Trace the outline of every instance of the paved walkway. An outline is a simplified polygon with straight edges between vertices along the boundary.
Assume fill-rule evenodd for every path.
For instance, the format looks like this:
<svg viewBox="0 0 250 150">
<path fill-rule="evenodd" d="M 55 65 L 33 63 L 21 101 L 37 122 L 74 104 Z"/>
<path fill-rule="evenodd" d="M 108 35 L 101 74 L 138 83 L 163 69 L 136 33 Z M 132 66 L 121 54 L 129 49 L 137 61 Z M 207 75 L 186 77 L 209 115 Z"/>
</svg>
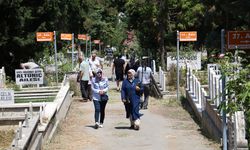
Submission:
<svg viewBox="0 0 250 150">
<path fill-rule="evenodd" d="M 219 149 L 218 144 L 215 144 L 200 134 L 199 127 L 194 122 L 188 113 L 178 105 L 167 107 L 162 106 L 166 100 L 161 100 L 161 101 L 151 98 L 149 109 L 140 111 L 143 115 L 141 119 L 141 127 L 139 131 L 129 129 L 129 120 L 125 118 L 124 107 L 120 100 L 120 93 L 115 91 L 115 83 L 110 81 L 110 92 L 109 90 L 110 100 L 107 105 L 106 112 L 106 118 L 104 124 L 104 128 L 94 129 L 94 108 L 92 102 L 80 102 L 76 97 L 72 104 L 66 120 L 60 127 L 55 137 L 50 144 L 49 144 L 43 148 L 49 150 L 53 149 L 72 150 L 126 150 L 130 149 L 139 150 L 215 150 Z M 106 68 L 105 73 L 110 77 L 110 68 Z"/>
</svg>

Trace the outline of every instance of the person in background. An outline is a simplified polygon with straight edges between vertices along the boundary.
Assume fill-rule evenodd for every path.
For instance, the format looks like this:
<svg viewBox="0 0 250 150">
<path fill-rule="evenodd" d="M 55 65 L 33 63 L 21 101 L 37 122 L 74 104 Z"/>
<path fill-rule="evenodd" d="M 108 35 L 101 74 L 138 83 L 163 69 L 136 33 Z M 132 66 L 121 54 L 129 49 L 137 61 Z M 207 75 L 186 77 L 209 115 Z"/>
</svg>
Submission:
<svg viewBox="0 0 250 150">
<path fill-rule="evenodd" d="M 131 57 L 128 63 L 126 63 L 125 72 L 126 75 L 128 71 L 130 69 L 132 69 L 137 70 L 139 66 L 139 61 L 136 61 L 134 57 Z"/>
<path fill-rule="evenodd" d="M 103 126 L 103 125 L 105 117 L 105 108 L 108 101 L 108 89 L 109 87 L 108 82 L 108 78 L 104 77 L 103 76 L 102 69 L 98 68 L 100 69 L 97 69 L 96 76 L 92 78 L 91 83 L 93 85 L 91 85 L 93 97 L 93 102 L 95 110 L 94 116 L 95 120 L 95 127 L 96 129 L 104 127 Z"/>
<path fill-rule="evenodd" d="M 125 62 L 122 58 L 121 60 L 121 55 L 119 55 L 118 58 L 115 59 L 112 66 L 112 74 L 113 76 L 115 71 L 116 81 L 116 87 L 117 91 L 120 91 L 120 82 L 124 80 L 125 64 Z"/>
<path fill-rule="evenodd" d="M 33 59 L 30 59 L 28 62 L 24 63 L 20 63 L 20 67 L 23 69 L 37 69 L 41 67 L 39 65 L 35 63 Z"/>
<path fill-rule="evenodd" d="M 131 69 L 129 71 L 128 69 L 127 79 L 124 80 L 122 84 L 121 93 L 121 97 L 123 104 L 124 102 L 126 113 L 126 118 L 130 118 L 130 124 L 131 124 L 130 128 L 132 129 L 139 130 L 140 126 L 140 116 L 139 111 L 140 101 L 140 97 L 143 91 L 143 88 L 139 80 L 135 78 L 135 70 Z"/>
<path fill-rule="evenodd" d="M 143 93 L 144 95 L 144 99 L 142 103 L 141 101 L 140 108 L 143 109 L 147 109 L 148 105 L 149 97 L 150 93 L 150 89 L 151 77 L 152 71 L 150 67 L 147 67 L 146 62 L 146 61 L 145 59 L 142 63 L 142 67 L 141 65 L 137 70 L 137 76 L 138 78 L 142 83 L 144 89 Z"/>
<path fill-rule="evenodd" d="M 95 76 L 97 71 L 99 68 L 102 69 L 103 69 L 102 61 L 101 61 L 100 57 L 97 57 L 97 50 L 93 50 L 91 54 L 92 54 L 89 60 L 90 68 L 92 72 L 93 76 Z"/>
<path fill-rule="evenodd" d="M 107 66 L 111 66 L 111 65 L 113 58 L 113 51 L 111 47 L 109 46 L 111 45 L 107 45 L 106 51 L 106 55 L 107 61 L 108 61 Z"/>
<path fill-rule="evenodd" d="M 88 92 L 90 76 L 90 71 L 89 71 L 90 69 L 88 60 L 84 58 L 86 57 L 82 56 L 83 57 L 79 58 L 81 60 L 80 67 L 80 88 L 83 100 L 83 101 L 87 101 L 92 99 L 89 97 L 90 95 Z"/>
</svg>

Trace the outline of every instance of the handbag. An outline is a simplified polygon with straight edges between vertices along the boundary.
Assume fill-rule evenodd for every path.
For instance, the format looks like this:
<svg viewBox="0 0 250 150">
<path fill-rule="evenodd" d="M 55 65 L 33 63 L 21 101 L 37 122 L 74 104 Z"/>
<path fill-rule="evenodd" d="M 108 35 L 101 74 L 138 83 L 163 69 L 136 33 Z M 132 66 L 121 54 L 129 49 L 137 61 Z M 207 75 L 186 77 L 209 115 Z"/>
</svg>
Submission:
<svg viewBox="0 0 250 150">
<path fill-rule="evenodd" d="M 109 100 L 109 98 L 107 94 L 103 94 L 105 95 L 101 95 L 100 98 L 101 101 L 105 101 Z"/>
</svg>

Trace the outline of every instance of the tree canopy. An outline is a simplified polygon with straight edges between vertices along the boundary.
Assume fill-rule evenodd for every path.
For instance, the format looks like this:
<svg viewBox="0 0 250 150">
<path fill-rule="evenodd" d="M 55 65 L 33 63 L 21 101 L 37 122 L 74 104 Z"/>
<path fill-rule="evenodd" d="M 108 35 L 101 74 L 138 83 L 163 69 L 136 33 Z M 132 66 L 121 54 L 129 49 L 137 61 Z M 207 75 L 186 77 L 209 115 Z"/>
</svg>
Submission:
<svg viewBox="0 0 250 150">
<path fill-rule="evenodd" d="M 249 30 L 250 20 L 250 0 L 205 0 L 201 1 L 197 0 L 113 0 L 52 0 L 31 1 L 27 0 L 6 0 L 0 2 L 0 11 L 1 15 L 0 30 L 0 65 L 5 66 L 8 74 L 13 74 L 14 68 L 18 68 L 19 62 L 28 60 L 30 57 L 34 57 L 37 52 L 43 52 L 45 47 L 53 47 L 52 43 L 37 43 L 35 40 L 35 33 L 39 31 L 57 31 L 57 33 L 76 33 L 74 34 L 85 33 L 91 35 L 92 39 L 100 39 L 105 44 L 114 46 L 121 49 L 123 48 L 122 42 L 126 39 L 126 31 L 134 31 L 136 38 L 136 51 L 140 51 L 139 54 L 144 55 L 149 55 L 164 67 L 166 52 L 175 50 L 176 45 L 176 30 L 194 30 L 198 32 L 198 41 L 192 44 L 197 51 L 200 47 L 204 47 L 209 50 L 220 49 L 220 29 L 231 30 Z M 59 51 L 62 43 L 59 42 Z"/>
</svg>

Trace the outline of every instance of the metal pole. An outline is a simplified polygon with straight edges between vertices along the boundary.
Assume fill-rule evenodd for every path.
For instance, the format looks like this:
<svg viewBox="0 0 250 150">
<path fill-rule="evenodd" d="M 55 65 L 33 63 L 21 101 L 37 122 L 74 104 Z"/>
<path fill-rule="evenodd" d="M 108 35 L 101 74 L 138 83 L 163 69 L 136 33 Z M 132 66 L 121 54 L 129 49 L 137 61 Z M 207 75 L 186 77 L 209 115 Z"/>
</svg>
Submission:
<svg viewBox="0 0 250 150">
<path fill-rule="evenodd" d="M 223 29 L 221 29 L 221 54 L 225 54 L 224 45 L 224 38 L 225 30 Z"/>
<path fill-rule="evenodd" d="M 227 150 L 227 124 L 226 111 L 224 110 L 222 110 L 222 121 L 223 137 L 223 150 Z M 226 93 L 225 89 L 226 83 L 225 79 L 226 81 L 225 73 L 223 73 L 222 76 L 222 101 L 225 102 L 226 98 Z M 225 53 L 224 48 L 224 35 L 225 31 L 223 28 L 221 31 L 221 54 L 224 54 Z"/>
<path fill-rule="evenodd" d="M 92 51 L 92 46 L 91 43 L 92 45 L 91 40 L 91 36 L 89 36 L 90 38 L 90 55 Z"/>
<path fill-rule="evenodd" d="M 72 33 L 72 72 L 74 68 L 74 33 Z"/>
<path fill-rule="evenodd" d="M 179 32 L 177 29 L 177 100 L 179 100 L 179 39 L 180 41 L 179 36 Z"/>
<path fill-rule="evenodd" d="M 55 64 L 56 78 L 56 84 L 58 84 L 58 72 L 57 59 L 57 50 L 56 37 L 56 31 L 54 31 L 54 42 L 55 56 Z"/>
<path fill-rule="evenodd" d="M 88 34 L 86 34 L 86 46 L 85 53 L 85 57 L 88 57 L 87 52 L 87 47 L 88 49 L 87 45 L 88 41 L 87 43 L 88 39 Z"/>
</svg>

